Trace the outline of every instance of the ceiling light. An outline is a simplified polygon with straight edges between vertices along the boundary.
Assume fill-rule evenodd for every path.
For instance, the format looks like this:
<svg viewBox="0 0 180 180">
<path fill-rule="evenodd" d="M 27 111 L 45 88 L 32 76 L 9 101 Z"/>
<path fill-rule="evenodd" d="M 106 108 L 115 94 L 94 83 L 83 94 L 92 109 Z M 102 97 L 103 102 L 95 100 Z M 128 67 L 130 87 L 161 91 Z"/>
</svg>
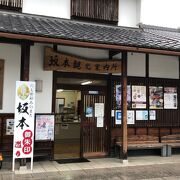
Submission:
<svg viewBox="0 0 180 180">
<path fill-rule="evenodd" d="M 62 89 L 58 89 L 57 92 L 62 92 L 64 90 Z"/>
<path fill-rule="evenodd" d="M 92 81 L 86 81 L 82 83 L 80 84 L 82 85 L 87 85 L 92 83 Z"/>
</svg>

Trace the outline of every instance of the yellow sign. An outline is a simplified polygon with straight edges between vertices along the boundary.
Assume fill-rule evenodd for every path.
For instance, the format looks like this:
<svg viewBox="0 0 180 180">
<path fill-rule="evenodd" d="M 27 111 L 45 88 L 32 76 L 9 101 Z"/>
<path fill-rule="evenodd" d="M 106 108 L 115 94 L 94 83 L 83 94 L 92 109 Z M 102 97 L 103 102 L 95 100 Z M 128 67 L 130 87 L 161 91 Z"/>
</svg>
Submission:
<svg viewBox="0 0 180 180">
<path fill-rule="evenodd" d="M 110 59 L 104 60 L 88 60 L 75 56 L 64 54 L 65 53 L 54 52 L 52 48 L 45 47 L 45 53 L 44 70 L 55 71 L 71 72 L 88 73 L 121 73 L 121 60 L 115 59 L 114 59 L 108 60 Z"/>
</svg>

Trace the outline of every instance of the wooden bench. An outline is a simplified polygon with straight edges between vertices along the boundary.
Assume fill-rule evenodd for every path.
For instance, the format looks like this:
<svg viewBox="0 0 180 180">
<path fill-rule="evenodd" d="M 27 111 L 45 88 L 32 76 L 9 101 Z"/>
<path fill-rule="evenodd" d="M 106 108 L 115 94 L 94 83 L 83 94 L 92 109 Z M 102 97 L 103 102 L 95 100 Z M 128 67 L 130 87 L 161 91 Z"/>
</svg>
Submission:
<svg viewBox="0 0 180 180">
<path fill-rule="evenodd" d="M 127 141 L 128 139 L 128 150 L 146 149 L 161 149 L 161 155 L 163 155 L 163 152 L 165 148 L 165 145 L 161 143 L 159 143 L 159 137 L 146 135 L 129 135 Z M 115 146 L 120 148 L 122 144 L 122 137 L 116 137 L 115 142 Z"/>
<path fill-rule="evenodd" d="M 171 156 L 172 152 L 172 148 L 179 148 L 180 146 L 180 134 L 172 134 L 170 135 L 162 136 L 161 139 L 161 143 L 165 144 L 167 147 L 167 156 Z"/>
</svg>

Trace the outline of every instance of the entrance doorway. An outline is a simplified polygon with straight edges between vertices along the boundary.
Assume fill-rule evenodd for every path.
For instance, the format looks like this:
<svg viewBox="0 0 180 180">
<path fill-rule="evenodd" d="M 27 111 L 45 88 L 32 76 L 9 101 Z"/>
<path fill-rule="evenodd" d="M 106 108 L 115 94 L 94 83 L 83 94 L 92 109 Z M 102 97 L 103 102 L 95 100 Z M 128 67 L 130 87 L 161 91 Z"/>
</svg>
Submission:
<svg viewBox="0 0 180 180">
<path fill-rule="evenodd" d="M 106 109 L 106 103 L 107 93 L 106 89 L 107 83 L 105 79 L 98 80 L 90 79 L 86 79 L 81 77 L 75 78 L 61 77 L 61 72 L 60 75 L 56 77 L 54 82 L 56 82 L 55 86 L 56 93 L 54 107 L 56 114 L 55 132 L 54 153 L 54 159 L 65 159 L 95 157 L 104 156 L 108 154 L 108 138 L 107 136 L 108 132 L 107 119 L 105 111 Z M 89 80 L 90 83 L 86 84 Z"/>
</svg>

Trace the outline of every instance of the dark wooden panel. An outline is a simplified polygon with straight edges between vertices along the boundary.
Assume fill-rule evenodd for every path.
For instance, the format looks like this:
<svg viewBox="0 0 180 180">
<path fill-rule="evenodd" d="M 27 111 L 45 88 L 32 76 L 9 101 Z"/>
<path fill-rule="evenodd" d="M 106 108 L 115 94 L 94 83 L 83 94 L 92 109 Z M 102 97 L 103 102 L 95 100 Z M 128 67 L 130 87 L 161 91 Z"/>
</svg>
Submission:
<svg viewBox="0 0 180 180">
<path fill-rule="evenodd" d="M 82 94 L 83 108 L 84 108 L 82 116 L 82 129 L 83 133 L 82 136 L 83 155 L 86 156 L 96 156 L 97 153 L 107 154 L 107 150 L 108 144 L 107 145 L 106 126 L 106 115 L 104 118 L 104 127 L 102 127 L 98 128 L 96 124 L 97 124 L 97 118 L 93 116 L 94 117 L 86 117 L 85 115 L 85 111 L 87 107 L 93 107 L 93 111 L 94 109 L 94 104 L 97 103 L 104 103 L 105 106 L 105 94 L 97 94 L 99 95 L 88 94 L 88 92 L 82 92 L 83 96 Z"/>
<path fill-rule="evenodd" d="M 136 135 L 147 135 L 147 128 L 136 128 Z"/>
<path fill-rule="evenodd" d="M 3 99 L 3 89 L 4 75 L 4 60 L 1 60 L 0 58 L 0 109 L 2 109 Z"/>
<path fill-rule="evenodd" d="M 118 0 L 71 0 L 71 18 L 78 19 L 83 19 L 96 21 L 107 22 L 116 24 L 118 21 Z"/>
</svg>

